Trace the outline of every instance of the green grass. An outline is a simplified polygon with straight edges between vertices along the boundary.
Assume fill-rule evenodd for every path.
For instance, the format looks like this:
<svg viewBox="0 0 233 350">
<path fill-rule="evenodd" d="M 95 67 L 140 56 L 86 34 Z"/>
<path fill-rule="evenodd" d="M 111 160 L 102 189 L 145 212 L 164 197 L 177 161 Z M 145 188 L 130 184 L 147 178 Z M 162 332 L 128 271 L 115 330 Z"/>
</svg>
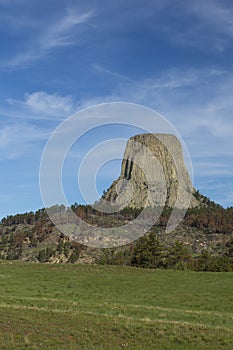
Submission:
<svg viewBox="0 0 233 350">
<path fill-rule="evenodd" d="M 0 264 L 0 349 L 124 349 L 203 349 L 220 350 L 233 348 L 233 273 L 208 273 L 177 271 L 147 270 L 127 267 L 35 264 L 3 261 Z"/>
</svg>

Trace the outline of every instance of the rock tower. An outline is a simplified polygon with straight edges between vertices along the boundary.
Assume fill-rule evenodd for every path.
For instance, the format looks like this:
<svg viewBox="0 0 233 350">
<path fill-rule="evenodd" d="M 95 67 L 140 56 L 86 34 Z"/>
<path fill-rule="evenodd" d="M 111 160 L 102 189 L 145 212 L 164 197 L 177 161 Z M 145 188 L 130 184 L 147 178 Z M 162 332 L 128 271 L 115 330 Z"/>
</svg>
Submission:
<svg viewBox="0 0 233 350">
<path fill-rule="evenodd" d="M 162 206 L 165 204 L 170 207 L 175 207 L 181 209 L 198 206 L 198 202 L 194 196 L 195 192 L 184 162 L 182 148 L 181 144 L 176 136 L 169 134 L 140 134 L 130 138 L 127 144 L 122 162 L 121 172 L 120 176 L 110 187 L 102 198 L 121 208 L 128 206 L 134 208 L 141 208 L 147 206 Z"/>
</svg>

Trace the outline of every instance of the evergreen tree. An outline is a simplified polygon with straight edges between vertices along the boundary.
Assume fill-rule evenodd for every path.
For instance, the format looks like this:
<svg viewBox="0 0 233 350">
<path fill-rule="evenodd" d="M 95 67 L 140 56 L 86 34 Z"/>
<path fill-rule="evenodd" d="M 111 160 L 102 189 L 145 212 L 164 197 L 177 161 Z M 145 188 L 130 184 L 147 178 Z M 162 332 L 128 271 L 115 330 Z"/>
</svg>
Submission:
<svg viewBox="0 0 233 350">
<path fill-rule="evenodd" d="M 148 236 L 144 236 L 140 238 L 137 242 L 133 252 L 131 263 L 134 266 L 138 266 L 148 268 L 156 268 L 163 267 L 163 248 L 158 239 L 156 238 L 154 233 L 150 233 Z"/>
</svg>

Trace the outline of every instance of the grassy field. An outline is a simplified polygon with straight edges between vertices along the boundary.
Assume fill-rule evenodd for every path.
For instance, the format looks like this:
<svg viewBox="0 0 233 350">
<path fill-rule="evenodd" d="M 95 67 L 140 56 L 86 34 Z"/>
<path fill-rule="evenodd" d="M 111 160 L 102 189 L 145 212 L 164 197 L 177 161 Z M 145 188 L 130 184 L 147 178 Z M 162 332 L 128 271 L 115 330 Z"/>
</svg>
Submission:
<svg viewBox="0 0 233 350">
<path fill-rule="evenodd" d="M 139 269 L 125 267 L 35 264 L 3 261 L 0 264 L 0 349 L 124 349 L 201 349 L 221 350 L 233 348 L 233 273 L 210 273 L 152 270 Z"/>
</svg>

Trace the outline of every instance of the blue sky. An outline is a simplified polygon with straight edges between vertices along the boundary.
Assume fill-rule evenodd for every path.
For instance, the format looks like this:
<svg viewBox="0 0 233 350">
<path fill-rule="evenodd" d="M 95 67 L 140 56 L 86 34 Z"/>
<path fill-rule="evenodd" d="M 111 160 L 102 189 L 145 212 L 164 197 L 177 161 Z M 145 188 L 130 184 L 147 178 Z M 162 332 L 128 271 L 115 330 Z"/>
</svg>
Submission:
<svg viewBox="0 0 233 350">
<path fill-rule="evenodd" d="M 185 141 L 192 159 L 194 174 L 194 184 L 201 192 L 225 207 L 233 205 L 233 185 L 232 181 L 233 169 L 233 68 L 233 5 L 231 1 L 221 0 L 190 1 L 172 0 L 83 1 L 0 0 L 0 160 L 1 164 L 0 191 L 0 217 L 14 213 L 35 210 L 43 206 L 40 196 L 39 185 L 39 166 L 43 149 L 51 133 L 65 118 L 85 107 L 104 102 L 118 101 L 138 103 L 156 110 L 173 123 Z M 99 190 L 106 188 L 119 173 L 119 161 L 106 168 L 99 176 Z M 76 179 L 69 179 L 69 171 L 75 164 L 67 162 L 66 169 L 67 176 L 66 187 L 70 201 L 81 201 L 74 187 Z M 117 133 L 118 137 L 130 136 L 134 130 L 123 131 L 119 129 Z M 97 131 L 92 137 L 99 137 Z"/>
</svg>

